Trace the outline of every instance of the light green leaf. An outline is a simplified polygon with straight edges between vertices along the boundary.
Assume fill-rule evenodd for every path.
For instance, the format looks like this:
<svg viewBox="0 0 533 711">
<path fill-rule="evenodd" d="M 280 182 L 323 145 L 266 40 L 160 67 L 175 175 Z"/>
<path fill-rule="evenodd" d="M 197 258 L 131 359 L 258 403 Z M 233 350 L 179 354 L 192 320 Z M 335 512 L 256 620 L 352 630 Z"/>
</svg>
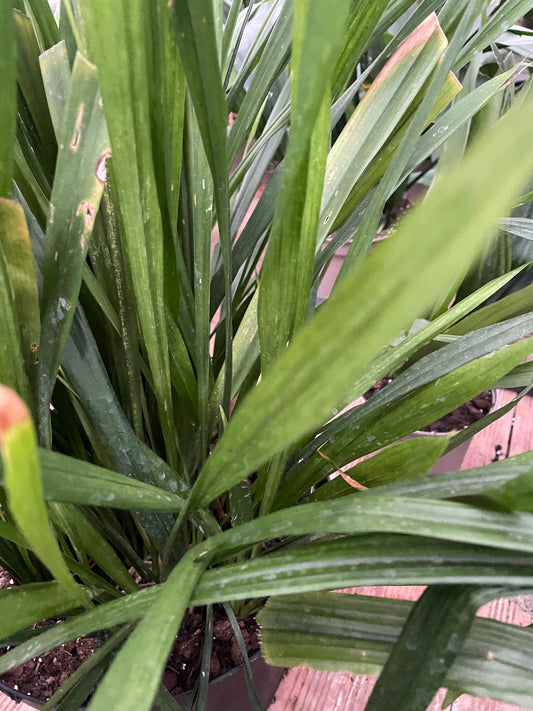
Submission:
<svg viewBox="0 0 533 711">
<path fill-rule="evenodd" d="M 71 575 L 50 527 L 43 494 L 35 431 L 29 413 L 20 398 L 6 387 L 0 385 L 0 447 L 4 469 L 4 480 L 10 510 L 30 547 L 48 568 L 57 580 L 79 604 L 88 605 L 88 599 Z"/>
</svg>

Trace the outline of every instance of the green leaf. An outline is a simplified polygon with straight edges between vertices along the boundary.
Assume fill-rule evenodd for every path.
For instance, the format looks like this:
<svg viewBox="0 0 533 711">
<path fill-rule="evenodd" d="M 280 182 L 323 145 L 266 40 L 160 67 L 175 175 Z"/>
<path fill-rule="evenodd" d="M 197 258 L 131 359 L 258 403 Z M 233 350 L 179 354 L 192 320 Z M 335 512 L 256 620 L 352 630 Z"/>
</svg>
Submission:
<svg viewBox="0 0 533 711">
<path fill-rule="evenodd" d="M 136 310 L 151 372 L 168 459 L 172 466 L 177 464 L 168 346 L 164 305 L 164 290 L 163 225 L 155 176 L 151 136 L 149 76 L 150 57 L 152 50 L 148 5 L 130 3 L 125 0 L 82 0 L 80 4 L 91 56 L 99 71 L 99 80 L 113 157 L 112 166 L 122 229 L 122 244 L 127 271 L 131 276 Z"/>
<path fill-rule="evenodd" d="M 160 592 L 160 586 L 147 588 L 137 593 L 133 593 L 78 615 L 74 618 L 46 630 L 29 640 L 21 643 L 0 658 L 0 674 L 18 665 L 71 639 L 89 634 L 95 630 L 108 629 L 124 623 L 139 619 L 152 604 Z"/>
<path fill-rule="evenodd" d="M 412 607 L 413 602 L 366 596 L 332 593 L 309 593 L 305 594 L 271 598 L 258 616 L 261 627 L 262 650 L 268 662 L 276 666 L 298 666 L 302 664 L 327 671 L 347 671 L 353 674 L 378 674 L 398 637 Z M 533 635 L 530 629 L 476 617 L 455 662 L 448 671 L 444 685 L 478 696 L 495 698 L 508 703 L 530 706 L 533 698 L 532 650 Z M 503 597 L 512 594 L 512 590 L 494 589 L 490 597 Z M 510 677 L 515 681 L 509 685 Z"/>
<path fill-rule="evenodd" d="M 364 96 L 329 153 L 328 157 L 321 211 L 321 228 L 318 240 L 320 245 L 333 226 L 354 186 L 397 128 L 401 125 L 403 116 L 409 112 L 438 62 L 447 43 L 435 15 L 430 15 L 397 49 Z"/>
<path fill-rule="evenodd" d="M 412 157 L 406 169 L 405 178 L 426 158 L 436 151 L 443 145 L 446 145 L 451 136 L 457 131 L 464 127 L 476 113 L 504 88 L 513 75 L 513 69 L 493 78 L 474 88 L 467 93 L 463 89 L 451 107 L 435 120 L 432 127 L 423 134 L 419 139 Z"/>
<path fill-rule="evenodd" d="M 95 67 L 78 54 L 74 63 L 71 86 L 67 99 L 62 126 L 57 168 L 51 199 L 51 205 L 46 237 L 44 262 L 42 266 L 43 284 L 40 351 L 39 356 L 39 431 L 41 442 L 50 447 L 51 440 L 49 407 L 56 376 L 73 319 L 89 243 L 105 180 L 105 162 L 110 151 Z"/>
<path fill-rule="evenodd" d="M 11 196 L 13 175 L 14 150 L 14 142 L 16 126 L 17 104 L 16 63 L 17 53 L 15 35 L 15 27 L 12 10 L 12 3 L 8 0 L 3 0 L 0 4 L 0 25 L 3 29 L 3 37 L 0 52 L 0 94 L 2 98 L 0 106 L 0 198 L 7 198 Z"/>
<path fill-rule="evenodd" d="M 409 535 L 371 533 L 315 542 L 207 571 L 204 575 L 190 604 L 205 604 L 223 598 L 235 600 L 308 591 L 367 585 L 406 585 L 463 584 L 533 586 L 532 555 L 518 552 Z M 290 529 L 285 523 L 284 533 Z M 0 671 L 4 667 L 0 659 Z"/>
<path fill-rule="evenodd" d="M 229 200 L 228 161 L 226 142 L 227 108 L 223 87 L 218 54 L 212 50 L 217 44 L 212 0 L 186 0 L 182 2 L 171 1 L 170 5 L 175 34 L 204 146 L 214 183 L 214 192 L 225 278 L 225 306 L 227 323 L 232 323 L 232 301 L 231 297 L 232 259 Z M 232 366 L 232 329 L 227 327 L 225 341 L 225 371 L 223 408 L 229 414 Z"/>
<path fill-rule="evenodd" d="M 69 382 L 84 404 L 85 409 L 107 449 L 117 471 L 147 483 L 151 483 L 172 492 L 185 491 L 185 484 L 167 464 L 135 436 L 119 404 L 104 367 L 91 331 L 81 309 L 77 308 L 71 332 L 71 338 L 67 341 L 62 365 L 68 377 Z"/>
<path fill-rule="evenodd" d="M 318 3 L 296 2 L 293 34 L 291 138 L 285 163 L 281 190 L 275 213 L 267 252 L 262 269 L 258 305 L 258 321 L 262 368 L 265 373 L 279 354 L 285 350 L 294 333 L 302 327 L 307 313 L 312 276 L 318 223 L 329 136 L 329 111 L 333 64 L 338 56 L 349 3 L 341 0 L 328 6 Z M 263 488 L 261 496 L 261 515 L 270 510 L 280 480 L 285 458 L 280 454 L 259 475 L 259 483 Z M 324 85 L 330 89 L 324 93 Z"/>
<path fill-rule="evenodd" d="M 493 502 L 499 506 L 503 506 L 506 510 L 529 511 L 533 511 L 533 477 L 529 471 L 528 472 L 517 476 L 503 485 L 495 481 L 494 488 L 490 487 L 489 482 L 486 482 L 482 493 L 482 497 L 481 501 Z M 468 494 L 464 493 L 463 498 L 468 501 Z"/>
<path fill-rule="evenodd" d="M 306 328 L 299 333 L 289 348 L 236 412 L 213 454 L 208 460 L 191 493 L 191 507 L 203 506 L 259 466 L 267 459 L 331 416 L 331 409 L 339 405 L 351 383 L 361 374 L 378 351 L 403 327 L 409 325 L 439 291 L 443 284 L 475 255 L 492 226 L 530 172 L 529 160 L 525 159 L 523 139 L 528 132 L 527 113 L 510 111 L 488 137 L 477 144 L 463 163 L 450 172 L 438 191 L 432 192 L 425 201 L 404 220 L 394 239 L 375 250 L 365 262 L 352 272 Z M 509 179 L 503 187 L 492 180 L 493 170 L 508 171 Z M 371 291 L 374 299 L 369 303 L 367 296 Z M 390 264 L 398 266 L 391 275 Z M 479 203 L 480 212 L 471 208 Z M 413 269 L 418 279 L 412 280 Z"/>
<path fill-rule="evenodd" d="M 211 378 L 210 357 L 210 267 L 213 197 L 214 186 L 209 174 L 209 166 L 202 143 L 195 112 L 188 101 L 187 114 L 186 153 L 187 187 L 190 202 L 189 213 L 194 250 L 194 312 L 195 352 L 197 409 L 199 413 L 199 431 L 202 463 L 207 457 L 209 439 L 208 426 L 208 404 Z"/>
<path fill-rule="evenodd" d="M 244 599 L 251 596 L 275 595 L 343 586 L 374 584 L 395 584 L 469 583 L 533 586 L 531 568 L 533 559 L 531 555 L 414 536 L 374 534 L 358 535 L 339 540 L 324 541 L 224 567 L 205 573 L 190 604 L 207 604 L 232 599 Z M 98 629 L 109 628 L 140 618 L 159 596 L 165 586 L 149 588 L 103 605 L 43 632 L 28 642 L 23 642 L 0 658 L 0 674 L 66 641 Z M 495 643 L 492 635 L 487 644 Z"/>
<path fill-rule="evenodd" d="M 378 495 L 393 496 L 421 497 L 436 499 L 452 499 L 458 497 L 468 497 L 483 496 L 490 491 L 494 497 L 505 496 L 509 486 L 509 495 L 518 488 L 513 482 L 518 478 L 524 488 L 524 497 L 522 502 L 516 501 L 515 505 L 518 510 L 531 510 L 531 500 L 528 494 L 530 486 L 532 459 L 531 451 L 480 467 L 442 474 L 436 474 L 429 477 L 410 481 L 406 480 L 381 487 L 378 491 Z M 373 495 L 370 490 L 366 495 Z"/>
<path fill-rule="evenodd" d="M 416 436 L 412 438 L 378 451 L 375 455 L 358 463 L 347 471 L 347 483 L 350 484 L 350 479 L 365 487 L 374 487 L 396 482 L 405 479 L 414 479 L 428 473 L 443 454 L 450 437 Z M 332 491 L 350 493 L 350 488 L 342 484 L 342 479 L 338 479 L 333 482 L 320 487 L 308 500 L 323 500 L 331 497 Z"/>
<path fill-rule="evenodd" d="M 429 78 L 427 87 L 413 115 L 382 179 L 377 186 L 369 204 L 365 210 L 361 224 L 358 230 L 358 237 L 352 244 L 344 260 L 337 282 L 342 281 L 350 269 L 363 258 L 370 248 L 373 238 L 378 229 L 380 218 L 388 198 L 392 195 L 402 176 L 416 143 L 435 107 L 435 105 L 447 82 L 453 61 L 469 33 L 471 25 L 484 0 L 472 0 L 464 3 L 464 11 L 448 47 L 435 67 L 433 75 Z"/>
<path fill-rule="evenodd" d="M 130 632 L 128 626 L 114 633 L 107 642 L 94 651 L 91 656 L 84 660 L 80 666 L 75 670 L 61 686 L 48 700 L 42 708 L 46 711 L 53 709 L 60 711 L 66 711 L 72 709 L 77 711 L 97 682 L 103 675 L 109 663 L 108 657 L 124 640 Z"/>
<path fill-rule="evenodd" d="M 517 366 L 505 376 L 499 379 L 495 386 L 497 389 L 507 389 L 528 386 L 533 380 L 533 365 L 530 361 Z"/>
<path fill-rule="evenodd" d="M 45 49 L 50 47 L 58 42 L 58 28 L 49 3 L 44 0 L 28 0 L 24 3 L 26 12 L 31 17 L 37 35 L 39 39 L 39 45 Z"/>
<path fill-rule="evenodd" d="M 29 385 L 24 368 L 24 361 L 20 339 L 20 324 L 13 286 L 10 276 L 10 262 L 13 257 L 12 229 L 16 226 L 17 230 L 15 238 L 21 236 L 23 217 L 17 204 L 12 201 L 0 198 L 0 349 L 0 369 L 2 383 L 16 391 L 29 406 L 31 401 Z M 18 282 L 20 274 L 14 274 Z M 20 282 L 16 285 L 20 288 Z M 31 307 L 30 301 L 27 307 Z"/>
<path fill-rule="evenodd" d="M 109 183 L 104 188 L 99 214 L 102 219 L 97 221 L 91 242 L 89 255 L 94 272 L 86 265 L 84 272 L 84 282 L 93 297 L 120 337 L 111 339 L 112 347 L 111 359 L 117 362 L 124 360 L 126 366 L 118 372 L 118 395 L 138 438 L 143 440 L 144 432 L 142 417 L 143 374 L 148 383 L 152 383 L 149 368 L 139 352 L 139 333 L 130 278 L 126 271 L 120 240 L 119 220 L 117 210 L 112 201 L 113 192 Z"/>
<path fill-rule="evenodd" d="M 20 398 L 6 387 L 0 385 L 0 446 L 4 469 L 4 480 L 10 510 L 30 547 L 48 568 L 60 584 L 81 604 L 87 606 L 88 600 L 85 594 L 71 576 L 60 549 L 50 527 L 43 494 L 35 431 L 29 413 Z"/>
<path fill-rule="evenodd" d="M 288 510 L 282 510 L 212 537 L 209 543 L 210 550 L 217 550 L 217 557 L 222 558 L 261 542 L 271 540 L 288 534 L 298 536 L 320 533 L 345 534 L 369 531 L 420 535 L 453 541 L 461 541 L 483 546 L 492 546 L 518 551 L 533 552 L 533 542 L 526 540 L 525 532 L 533 528 L 533 516 L 528 513 L 506 513 L 488 510 L 450 501 L 440 501 L 424 498 L 413 499 L 399 496 L 394 497 L 381 494 L 378 488 L 332 501 L 309 504 Z M 454 521 L 453 529 L 448 525 L 450 520 Z"/>
<path fill-rule="evenodd" d="M 116 711 L 129 711 L 133 706 L 140 711 L 149 711 L 167 658 L 193 591 L 205 567 L 205 563 L 195 561 L 193 555 L 186 555 L 173 570 L 160 594 L 130 637 L 113 663 L 94 696 L 89 706 L 89 711 L 107 711 L 112 708 Z"/>
<path fill-rule="evenodd" d="M 429 342 L 452 325 L 463 318 L 507 283 L 519 271 L 515 271 L 493 280 L 473 294 L 453 306 L 441 315 L 426 325 L 410 334 L 393 348 L 386 350 L 370 363 L 363 376 L 352 384 L 349 396 L 346 401 L 353 402 L 383 377 L 394 371 L 398 364 L 416 353 L 424 352 L 422 346 Z M 360 413 L 353 408 L 350 412 L 333 420 L 323 428 L 319 436 L 319 442 L 314 442 L 301 450 L 302 456 L 307 456 L 319 446 L 337 434 L 344 425 L 357 419 Z M 439 368 L 426 379 L 418 384 L 423 384 L 450 371 L 450 366 L 460 365 L 454 358 L 462 358 L 457 351 L 450 359 L 451 363 L 443 370 Z M 479 352 L 478 356 L 493 351 L 492 345 L 488 350 Z M 497 334 L 494 332 L 489 335 L 492 344 Z M 463 344 L 457 344 L 459 349 L 467 343 L 463 340 Z M 476 339 L 482 334 L 478 333 L 472 337 Z M 509 340 L 515 340 L 514 334 Z"/>
<path fill-rule="evenodd" d="M 135 592 L 137 587 L 122 560 L 108 541 L 87 519 L 80 511 L 73 507 L 55 504 L 52 508 L 53 517 L 61 524 L 61 530 L 67 533 L 72 543 L 74 548 L 85 551 L 98 567 L 107 575 L 122 589 L 127 592 Z"/>
<path fill-rule="evenodd" d="M 4 521 L 0 520 L 0 537 L 15 544 L 20 547 L 26 547 L 27 544 L 23 537 L 19 532 L 15 526 Z"/>
<path fill-rule="evenodd" d="M 509 218 L 502 220 L 501 228 L 512 234 L 529 240 L 533 240 L 533 220 L 526 218 Z"/>
<path fill-rule="evenodd" d="M 481 358 L 474 359 L 447 373 L 434 373 L 435 379 L 427 384 L 406 392 L 400 384 L 409 379 L 409 370 L 396 380 L 397 392 L 392 388 L 377 400 L 376 396 L 360 407 L 360 418 L 355 417 L 353 422 L 342 429 L 313 456 L 296 474 L 292 483 L 287 488 L 291 491 L 295 501 L 306 489 L 331 472 L 331 460 L 339 467 L 420 429 L 450 412 L 481 392 L 491 387 L 495 380 L 524 359 L 533 347 L 533 341 L 528 339 L 507 346 L 495 352 L 490 352 Z M 441 364 L 446 362 L 451 369 L 456 364 L 447 360 L 445 352 L 441 351 L 438 355 L 442 355 Z M 417 369 L 415 365 L 413 377 Z"/>
<path fill-rule="evenodd" d="M 527 13 L 531 8 L 531 4 L 530 0 L 510 0 L 497 7 L 491 15 L 486 23 L 482 24 L 478 31 L 474 34 L 466 45 L 455 63 L 455 68 L 458 70 L 471 60 L 473 56 L 477 51 L 481 51 L 494 42 L 507 30 Z"/>
<path fill-rule="evenodd" d="M 293 466 L 288 474 L 285 495 L 291 490 L 298 498 L 304 491 L 323 477 L 312 470 L 313 464 L 308 464 L 309 486 L 304 482 L 305 476 L 300 470 L 307 467 L 306 461 L 325 445 L 324 453 L 341 466 L 350 461 L 428 424 L 463 403 L 463 397 L 473 397 L 484 389 L 492 387 L 495 379 L 488 356 L 493 357 L 495 347 L 501 347 L 523 338 L 532 331 L 533 321 L 528 314 L 501 324 L 471 332 L 417 361 L 392 381 L 387 388 L 380 391 L 362 405 L 350 409 L 328 423 L 295 454 L 293 459 L 301 463 Z M 368 370 L 375 377 L 358 383 L 349 399 L 360 396 L 379 379 L 394 370 L 407 352 L 411 352 L 415 342 L 423 344 L 426 329 L 435 334 L 441 318 L 447 319 L 452 316 L 453 308 L 427 326 L 415 332 L 399 345 L 380 356 Z M 423 413 L 409 405 L 429 389 L 433 393 L 425 404 Z M 315 457 L 314 465 L 318 471 L 329 472 L 324 460 Z M 468 437 L 459 432 L 454 439 L 455 446 Z M 385 428 L 381 427 L 380 416 L 392 416 Z M 349 446 L 343 463 L 339 456 L 345 446 Z M 506 363 L 506 353 L 500 352 L 496 359 L 503 359 L 502 364 Z M 459 393 L 458 384 L 461 380 L 467 391 Z M 504 372 L 513 366 L 509 361 L 499 373 Z M 479 367 L 475 368 L 470 364 L 477 358 Z M 294 488 L 297 478 L 301 478 L 301 486 Z M 283 505 L 284 495 L 279 497 L 278 505 Z M 366 428 L 378 430 L 365 434 Z M 397 415 L 388 412 L 392 406 Z M 410 422 L 409 427 L 404 421 L 407 416 Z M 474 372 L 475 384 L 471 376 Z"/>
<path fill-rule="evenodd" d="M 475 587 L 459 586 L 430 586 L 413 606 L 402 631 L 391 652 L 366 705 L 366 711 L 383 711 L 390 708 L 390 695 L 393 694 L 398 707 L 410 711 L 424 711 L 444 681 L 450 667 L 459 655 L 463 643 L 477 612 Z"/>
<path fill-rule="evenodd" d="M 82 505 L 101 506 L 122 509 L 176 512 L 182 508 L 183 500 L 178 495 L 144 483 L 133 478 L 57 453 L 42 449 L 39 452 L 45 499 L 59 503 L 73 503 Z"/>
<path fill-rule="evenodd" d="M 13 293 L 13 303 L 18 320 L 18 329 L 20 345 L 26 375 L 31 386 L 32 400 L 36 403 L 37 387 L 37 364 L 40 335 L 40 324 L 39 305 L 35 265 L 31 247 L 28 229 L 22 208 L 17 203 L 0 199 L 0 244 Z"/>
<path fill-rule="evenodd" d="M 47 582 L 43 583 L 33 583 L 12 588 L 0 589 L 0 640 L 40 620 L 56 616 L 79 606 L 79 596 L 73 596 L 71 592 L 56 582 Z"/>
<path fill-rule="evenodd" d="M 65 41 L 61 41 L 42 54 L 39 59 L 47 101 L 54 130 L 58 143 L 61 139 L 61 133 L 71 80 L 71 69 Z"/>
<path fill-rule="evenodd" d="M 334 224 L 331 224 L 329 218 L 322 223 L 319 241 L 323 240 L 326 234 L 342 223 L 359 206 L 362 201 L 377 184 L 384 175 L 409 128 L 409 120 L 423 99 L 425 88 L 424 86 L 414 99 L 406 114 L 393 130 L 391 136 L 387 138 L 377 154 L 370 162 L 351 190 L 342 207 L 336 216 Z M 450 102 L 461 90 L 461 86 L 456 77 L 450 73 L 447 77 L 426 120 L 426 127 L 445 109 Z M 421 136 L 409 165 L 403 170 L 407 178 L 422 161 L 418 157 L 419 147 L 425 136 Z M 442 125 L 427 133 L 434 139 L 431 143 L 432 147 L 428 152 L 429 154 L 436 150 L 437 145 L 442 142 Z M 329 215 L 329 204 L 324 204 L 322 214 Z M 436 133 L 441 128 L 441 134 Z"/>
<path fill-rule="evenodd" d="M 39 182 L 48 197 L 57 155 L 57 146 L 47 104 L 39 63 L 39 56 L 45 48 L 39 45 L 39 38 L 36 34 L 34 25 L 29 17 L 16 10 L 14 14 L 17 40 L 17 80 L 24 102 L 19 102 L 19 126 L 18 137 L 24 136 L 24 144 L 27 148 L 25 152 L 37 176 L 40 172 Z M 19 130 L 21 122 L 23 126 L 23 131 Z"/>
<path fill-rule="evenodd" d="M 386 0 L 378 0 L 377 2 L 367 3 L 352 3 L 347 24 L 347 28 L 341 53 L 337 60 L 334 75 L 334 88 L 338 91 L 350 78 L 353 72 L 353 67 L 357 66 L 363 52 L 372 36 L 379 21 L 387 7 L 390 3 Z"/>
<path fill-rule="evenodd" d="M 275 213 L 267 252 L 262 272 L 258 308 L 258 319 L 262 362 L 265 369 L 270 367 L 274 360 L 286 347 L 294 332 L 302 326 L 307 312 L 309 291 L 311 283 L 319 214 L 319 202 L 322 194 L 329 128 L 329 98 L 333 69 L 340 50 L 344 27 L 348 12 L 348 3 L 342 0 L 327 5 L 302 1 L 296 2 L 293 34 L 291 132 L 280 194 Z"/>
<path fill-rule="evenodd" d="M 224 609 L 229 620 L 240 650 L 242 658 L 242 663 L 244 670 L 245 680 L 247 688 L 251 711 L 263 711 L 254 682 L 253 676 L 246 646 L 239 624 L 231 606 L 229 603 L 224 603 Z"/>
<path fill-rule="evenodd" d="M 291 45 L 291 36 L 293 12 L 293 0 L 273 3 L 270 11 L 273 15 L 279 9 L 279 14 L 272 28 L 264 38 L 263 32 L 259 34 L 259 46 L 256 53 L 250 51 L 250 69 L 255 69 L 253 76 L 250 80 L 250 85 L 240 106 L 235 122 L 231 128 L 228 143 L 228 153 L 229 161 L 233 162 L 238 152 L 253 124 L 276 80 L 289 60 Z M 242 67 L 240 73 L 245 79 L 246 73 L 246 67 Z M 229 101 L 231 107 L 232 97 L 230 92 Z M 269 24 L 265 20 L 265 26 Z M 233 93 L 236 87 L 232 89 Z"/>
</svg>

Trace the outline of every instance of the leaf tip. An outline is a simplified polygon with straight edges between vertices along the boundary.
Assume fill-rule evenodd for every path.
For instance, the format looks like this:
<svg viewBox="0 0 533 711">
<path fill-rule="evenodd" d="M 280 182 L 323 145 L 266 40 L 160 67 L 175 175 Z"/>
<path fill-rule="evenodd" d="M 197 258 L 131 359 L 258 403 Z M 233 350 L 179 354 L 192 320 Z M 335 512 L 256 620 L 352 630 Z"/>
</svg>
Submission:
<svg viewBox="0 0 533 711">
<path fill-rule="evenodd" d="M 27 407 L 21 398 L 12 390 L 6 386 L 0 384 L 0 444 L 5 436 L 13 427 L 30 419 L 30 414 Z"/>
<path fill-rule="evenodd" d="M 437 14 L 434 11 L 403 40 L 394 54 L 388 64 L 393 64 L 393 58 L 395 64 L 412 52 L 419 51 L 434 34 L 440 38 L 443 51 L 447 44 L 447 39 L 441 27 Z"/>
</svg>

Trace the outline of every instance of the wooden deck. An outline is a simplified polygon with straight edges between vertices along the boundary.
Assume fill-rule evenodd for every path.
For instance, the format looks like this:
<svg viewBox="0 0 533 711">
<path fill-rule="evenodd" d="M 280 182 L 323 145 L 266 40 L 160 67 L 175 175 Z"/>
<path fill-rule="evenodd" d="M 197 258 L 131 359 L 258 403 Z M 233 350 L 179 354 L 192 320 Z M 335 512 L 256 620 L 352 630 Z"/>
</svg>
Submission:
<svg viewBox="0 0 533 711">
<path fill-rule="evenodd" d="M 288 671 L 282 681 L 275 698 L 267 711 L 362 711 L 371 692 L 374 681 L 372 677 L 341 673 L 318 672 L 302 667 Z M 533 398 L 525 397 L 514 410 L 484 430 L 472 440 L 462 467 L 467 468 L 483 465 L 494 459 L 496 445 L 501 449 L 501 458 L 533 449 Z M 524 612 L 511 600 L 497 600 L 484 607 L 479 614 L 523 626 L 533 623 L 532 615 Z M 519 707 L 463 695 L 447 711 L 522 711 Z M 401 586 L 395 587 L 370 587 L 354 588 L 346 591 L 405 599 L 415 599 L 422 593 L 423 587 Z M 24 704 L 16 704 L 0 693 L 0 711 L 30 711 L 30 707 Z M 426 711 L 440 711 L 445 692 L 442 688 Z M 504 390 L 501 394 L 500 406 L 510 401 L 515 394 Z"/>
</svg>

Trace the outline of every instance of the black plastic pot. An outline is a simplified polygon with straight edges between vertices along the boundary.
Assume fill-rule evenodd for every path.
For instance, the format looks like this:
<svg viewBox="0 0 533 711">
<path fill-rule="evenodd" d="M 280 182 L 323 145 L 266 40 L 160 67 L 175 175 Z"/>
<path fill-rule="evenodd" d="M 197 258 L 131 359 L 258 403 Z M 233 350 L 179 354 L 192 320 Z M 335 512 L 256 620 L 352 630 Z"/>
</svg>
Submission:
<svg viewBox="0 0 533 711">
<path fill-rule="evenodd" d="M 243 668 L 238 666 L 209 683 L 207 711 L 225 711 L 230 708 L 234 711 L 250 711 L 250 706 Z M 261 654 L 257 652 L 250 660 L 253 675 L 261 705 L 267 709 L 273 698 L 284 673 L 285 669 L 277 667 L 272 667 L 267 664 Z M 35 708 L 40 708 L 44 705 L 43 701 L 24 694 L 0 682 L 0 691 L 16 702 L 23 702 Z M 181 706 L 185 706 L 189 699 L 190 693 L 182 693 L 176 699 Z M 87 707 L 83 707 L 79 710 L 82 711 Z"/>
</svg>

